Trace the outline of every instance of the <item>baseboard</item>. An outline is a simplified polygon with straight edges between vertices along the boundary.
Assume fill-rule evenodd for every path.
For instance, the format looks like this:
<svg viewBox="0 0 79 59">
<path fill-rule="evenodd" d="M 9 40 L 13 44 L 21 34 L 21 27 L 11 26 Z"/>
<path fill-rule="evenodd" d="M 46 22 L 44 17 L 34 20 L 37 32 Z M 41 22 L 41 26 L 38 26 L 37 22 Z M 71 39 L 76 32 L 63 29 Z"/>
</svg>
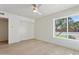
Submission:
<svg viewBox="0 0 79 59">
<path fill-rule="evenodd" d="M 45 40 L 35 39 L 38 40 L 42 41 L 52 44 L 59 46 L 70 49 L 74 50 L 79 51 L 79 49 L 74 48 L 66 46 L 53 42 L 48 40 Z"/>
<path fill-rule="evenodd" d="M 8 40 L 2 40 L 4 41 L 0 41 L 0 43 L 8 43 Z"/>
<path fill-rule="evenodd" d="M 17 44 L 18 43 L 29 40 L 36 39 L 34 38 L 30 38 L 28 39 L 23 39 L 23 40 L 12 43 L 9 43 L 9 45 Z"/>
</svg>

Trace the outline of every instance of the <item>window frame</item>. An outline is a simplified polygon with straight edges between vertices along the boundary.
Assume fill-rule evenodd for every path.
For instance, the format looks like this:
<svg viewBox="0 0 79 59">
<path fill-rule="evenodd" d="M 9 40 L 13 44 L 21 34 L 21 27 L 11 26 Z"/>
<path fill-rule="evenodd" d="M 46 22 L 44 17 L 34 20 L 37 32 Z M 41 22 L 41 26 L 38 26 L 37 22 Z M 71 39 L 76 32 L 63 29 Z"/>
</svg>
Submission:
<svg viewBox="0 0 79 59">
<path fill-rule="evenodd" d="M 76 15 L 72 15 L 61 17 L 53 18 L 53 38 L 59 39 L 61 38 L 56 38 L 55 32 L 56 34 L 55 27 L 55 21 L 58 19 L 67 18 L 67 38 L 63 38 L 66 40 L 74 40 L 69 38 L 68 37 L 69 33 L 68 35 L 68 17 L 75 16 L 79 16 L 79 14 L 74 14 Z M 75 39 L 75 41 L 76 41 L 76 40 Z"/>
</svg>

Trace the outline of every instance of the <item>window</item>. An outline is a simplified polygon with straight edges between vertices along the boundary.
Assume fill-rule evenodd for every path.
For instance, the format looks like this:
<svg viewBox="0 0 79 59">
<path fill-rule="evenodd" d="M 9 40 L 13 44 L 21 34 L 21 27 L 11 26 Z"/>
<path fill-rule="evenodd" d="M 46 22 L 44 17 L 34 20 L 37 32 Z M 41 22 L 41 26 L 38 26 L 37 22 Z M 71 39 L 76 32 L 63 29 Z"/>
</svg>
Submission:
<svg viewBox="0 0 79 59">
<path fill-rule="evenodd" d="M 73 16 L 69 17 L 57 19 L 54 20 L 54 30 L 53 35 L 55 38 L 64 39 L 74 39 L 75 40 L 79 38 L 79 16 Z"/>
</svg>

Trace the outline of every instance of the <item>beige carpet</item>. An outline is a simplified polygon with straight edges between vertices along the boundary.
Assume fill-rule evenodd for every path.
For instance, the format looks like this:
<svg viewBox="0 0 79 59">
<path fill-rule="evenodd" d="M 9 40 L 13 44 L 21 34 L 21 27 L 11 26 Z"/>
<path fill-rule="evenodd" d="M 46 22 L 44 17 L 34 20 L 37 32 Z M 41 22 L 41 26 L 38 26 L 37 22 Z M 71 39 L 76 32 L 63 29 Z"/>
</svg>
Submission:
<svg viewBox="0 0 79 59">
<path fill-rule="evenodd" d="M 0 44 L 0 54 L 3 55 L 1 54 L 14 55 L 70 55 L 75 54 L 73 55 L 78 54 L 79 54 L 79 51 L 77 51 L 63 47 L 53 44 L 42 41 L 38 40 L 33 40 L 35 39 L 31 40 L 28 40 L 20 42 L 15 44 L 9 45 L 5 43 L 6 44 Z"/>
</svg>

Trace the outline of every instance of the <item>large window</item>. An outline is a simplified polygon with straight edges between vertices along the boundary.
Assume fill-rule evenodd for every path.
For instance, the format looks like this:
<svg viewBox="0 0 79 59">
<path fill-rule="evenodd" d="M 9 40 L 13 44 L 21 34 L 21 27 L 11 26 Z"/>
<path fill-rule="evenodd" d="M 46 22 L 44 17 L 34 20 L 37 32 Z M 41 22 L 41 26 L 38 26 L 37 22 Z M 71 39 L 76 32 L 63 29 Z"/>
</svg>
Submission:
<svg viewBox="0 0 79 59">
<path fill-rule="evenodd" d="M 79 16 L 73 16 L 64 18 L 56 19 L 55 18 L 54 25 L 54 36 L 55 38 L 64 39 L 75 39 L 73 40 L 79 39 Z"/>
</svg>

